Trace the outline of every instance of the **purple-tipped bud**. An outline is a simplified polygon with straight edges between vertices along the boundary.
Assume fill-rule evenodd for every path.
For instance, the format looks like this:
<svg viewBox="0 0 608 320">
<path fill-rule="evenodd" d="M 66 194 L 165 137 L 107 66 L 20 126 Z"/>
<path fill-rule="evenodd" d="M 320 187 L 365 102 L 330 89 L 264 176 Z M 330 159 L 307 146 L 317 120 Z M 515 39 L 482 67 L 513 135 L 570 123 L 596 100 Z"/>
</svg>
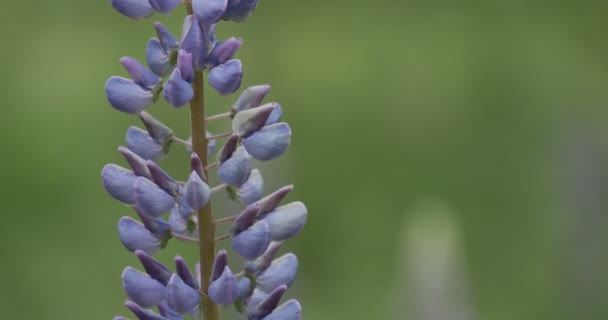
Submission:
<svg viewBox="0 0 608 320">
<path fill-rule="evenodd" d="M 230 232 L 233 236 L 242 232 L 247 229 L 253 225 L 260 210 L 260 206 L 257 202 L 246 207 L 239 215 L 235 220 L 232 227 Z"/>
<path fill-rule="evenodd" d="M 272 291 L 282 285 L 291 286 L 296 277 L 298 266 L 298 259 L 294 254 L 288 253 L 273 261 L 269 267 L 260 273 L 257 277 L 257 284 L 259 288 L 267 292 Z"/>
<path fill-rule="evenodd" d="M 105 85 L 106 96 L 108 101 L 112 107 L 119 111 L 131 114 L 136 114 L 142 111 L 153 103 L 155 99 L 153 93 L 140 86 L 133 81 L 122 77 L 113 76 L 109 78 Z"/>
<path fill-rule="evenodd" d="M 172 195 L 177 195 L 179 191 L 179 186 L 178 182 L 174 179 L 157 164 L 151 160 L 147 160 L 146 164 L 152 177 L 151 181 L 152 181 L 162 189 L 166 192 Z"/>
<path fill-rule="evenodd" d="M 282 109 L 280 105 L 276 103 L 270 103 L 275 105 L 275 107 L 274 109 L 268 118 L 264 126 L 269 126 L 280 122 L 282 117 Z"/>
<path fill-rule="evenodd" d="M 126 204 L 132 204 L 135 202 L 134 193 L 134 184 L 137 177 L 133 172 L 117 165 L 113 164 L 107 164 L 102 170 L 101 174 L 102 178 L 102 182 L 105 189 L 112 197 Z"/>
<path fill-rule="evenodd" d="M 178 52 L 177 67 L 180 70 L 182 78 L 187 82 L 191 84 L 194 80 L 194 70 L 192 58 L 191 54 L 183 50 L 179 50 Z"/>
<path fill-rule="evenodd" d="M 156 74 L 160 76 L 166 76 L 171 72 L 172 68 L 169 53 L 167 53 L 158 39 L 154 38 L 149 40 L 146 49 L 146 61 L 151 70 Z"/>
<path fill-rule="evenodd" d="M 131 267 L 128 267 L 124 269 L 122 276 L 122 285 L 125 292 L 130 299 L 139 305 L 145 308 L 149 308 L 155 306 L 165 299 L 165 286 L 149 276 Z"/>
<path fill-rule="evenodd" d="M 270 227 L 264 220 L 259 221 L 249 228 L 235 235 L 232 240 L 232 247 L 236 253 L 248 260 L 252 260 L 255 259 L 264 253 L 271 241 Z"/>
<path fill-rule="evenodd" d="M 221 249 L 216 256 L 214 260 L 211 277 L 210 280 L 213 281 L 217 280 L 221 275 L 227 265 L 227 252 L 223 249 Z"/>
<path fill-rule="evenodd" d="M 307 216 L 307 210 L 305 205 L 301 202 L 293 202 L 277 208 L 272 212 L 267 214 L 263 219 L 269 224 L 271 233 L 272 240 L 279 241 L 290 238 L 298 234 L 305 225 Z"/>
<path fill-rule="evenodd" d="M 164 145 L 159 141 L 148 134 L 148 132 L 139 128 L 132 126 L 128 128 L 126 136 L 126 144 L 129 149 L 141 157 L 147 160 L 149 159 L 154 161 L 162 159 L 169 151 L 169 144 Z"/>
<path fill-rule="evenodd" d="M 170 307 L 180 314 L 187 313 L 195 309 L 199 302 L 200 297 L 198 291 L 185 283 L 177 274 L 173 274 L 167 286 L 167 300 Z"/>
<path fill-rule="evenodd" d="M 122 146 L 117 149 L 123 156 L 133 170 L 133 173 L 138 176 L 140 176 L 151 179 L 151 175 L 148 169 L 146 164 L 146 160 L 140 157 L 136 154 L 127 148 Z"/>
<path fill-rule="evenodd" d="M 167 318 L 167 320 L 185 320 L 179 313 L 171 308 L 166 300 L 163 300 L 158 306 L 159 311 L 161 315 Z"/>
<path fill-rule="evenodd" d="M 127 300 L 124 305 L 133 312 L 136 317 L 140 320 L 168 320 L 168 319 L 160 315 L 149 309 L 145 309 L 140 306 L 134 302 L 132 301 Z"/>
<path fill-rule="evenodd" d="M 175 205 L 174 198 L 154 183 L 147 179 L 140 177 L 135 180 L 134 189 L 135 187 L 135 206 L 139 212 L 151 217 L 159 217 L 173 208 Z"/>
<path fill-rule="evenodd" d="M 263 215 L 274 210 L 285 197 L 287 194 L 293 190 L 293 185 L 287 185 L 277 190 L 271 194 L 265 197 L 259 201 L 261 207 L 260 211 L 260 215 Z"/>
<path fill-rule="evenodd" d="M 221 150 L 218 152 L 217 159 L 220 164 L 231 158 L 237 147 L 239 138 L 237 135 L 232 135 L 225 143 Z"/>
<path fill-rule="evenodd" d="M 180 46 L 180 48 L 191 54 L 192 54 L 193 63 L 196 70 L 202 70 L 205 66 L 207 54 L 207 46 L 205 36 L 199 23 L 191 14 L 184 19 L 183 35 L 185 35 Z"/>
<path fill-rule="evenodd" d="M 231 109 L 235 112 L 239 112 L 248 109 L 254 108 L 259 106 L 261 102 L 268 93 L 270 89 L 270 86 L 266 84 L 260 85 L 249 87 L 242 92 L 237 101 Z"/>
<path fill-rule="evenodd" d="M 201 178 L 197 173 L 193 171 L 190 176 L 184 188 L 183 193 L 182 200 L 190 209 L 194 210 L 198 210 L 202 208 L 209 202 L 211 195 L 211 190 L 209 187 Z"/>
<path fill-rule="evenodd" d="M 131 57 L 121 57 L 120 62 L 129 74 L 134 82 L 144 88 L 144 89 L 151 90 L 157 86 L 161 80 L 158 76 L 146 68 L 145 66 L 135 59 Z"/>
<path fill-rule="evenodd" d="M 163 264 L 153 258 L 142 250 L 136 250 L 135 254 L 140 261 L 143 267 L 150 277 L 154 279 L 160 283 L 164 286 L 167 284 L 172 274 Z"/>
<path fill-rule="evenodd" d="M 248 320 L 260 320 L 271 313 L 278 305 L 282 297 L 287 290 L 287 286 L 280 286 L 271 292 L 256 306 L 251 310 L 252 312 L 248 314 Z"/>
<path fill-rule="evenodd" d="M 252 13 L 257 5 L 258 0 L 241 0 L 239 1 L 235 1 L 235 4 L 229 7 L 224 15 L 223 19 L 230 20 L 238 22 L 242 22 L 246 20 Z"/>
<path fill-rule="evenodd" d="M 176 267 L 176 272 L 179 277 L 189 286 L 193 288 L 198 288 L 198 284 L 195 279 L 193 275 L 189 269 L 186 262 L 185 261 L 181 256 L 176 256 L 174 259 Z"/>
<path fill-rule="evenodd" d="M 136 206 L 135 208 L 134 208 L 136 212 L 141 221 L 148 230 L 157 237 L 160 238 L 164 237 L 170 230 L 170 227 L 167 222 L 160 218 L 153 218 L 149 216 L 144 213 L 139 209 Z"/>
<path fill-rule="evenodd" d="M 238 200 L 243 204 L 248 205 L 257 201 L 260 200 L 263 193 L 263 187 L 264 183 L 262 175 L 258 169 L 253 169 L 248 179 L 241 187 L 237 189 L 236 195 Z"/>
<path fill-rule="evenodd" d="M 234 117 L 232 123 L 232 128 L 235 133 L 236 134 L 242 137 L 246 137 L 259 130 L 264 126 L 273 110 L 274 110 L 277 104 L 266 104 L 266 105 L 250 109 L 245 110 L 237 113 Z"/>
<path fill-rule="evenodd" d="M 192 152 L 191 155 L 190 167 L 192 172 L 196 172 L 198 175 L 203 181 L 207 181 L 207 179 L 204 172 L 204 166 L 202 162 L 196 153 Z"/>
<path fill-rule="evenodd" d="M 281 242 L 271 242 L 264 254 L 262 255 L 254 261 L 250 261 L 246 262 L 245 266 L 245 270 L 249 273 L 256 275 L 260 274 L 260 273 L 268 268 L 272 263 L 274 259 L 279 251 L 281 247 Z"/>
<path fill-rule="evenodd" d="M 163 49 L 168 53 L 179 45 L 178 41 L 163 24 L 159 22 L 155 22 L 154 25 L 159 41 Z"/>
<path fill-rule="evenodd" d="M 296 299 L 291 299 L 277 308 L 269 315 L 263 318 L 263 320 L 301 320 L 302 309 L 300 304 Z"/>
<path fill-rule="evenodd" d="M 291 130 L 288 124 L 284 123 L 279 123 L 264 127 L 250 136 L 244 139 L 242 143 L 249 153 L 257 160 L 266 161 L 274 159 L 282 155 L 287 149 L 290 143 L 291 137 Z"/>
<path fill-rule="evenodd" d="M 216 44 L 211 51 L 208 57 L 208 64 L 212 67 L 226 63 L 228 60 L 232 59 L 237 50 L 239 49 L 243 42 L 243 40 L 239 38 L 232 37 L 224 41 L 216 43 Z"/>
<path fill-rule="evenodd" d="M 261 290 L 257 288 L 254 288 L 253 293 L 252 293 L 247 301 L 247 314 L 250 315 L 254 312 L 256 307 L 268 296 L 268 294 Z"/>
<path fill-rule="evenodd" d="M 241 187 L 247 180 L 251 172 L 252 161 L 250 156 L 243 147 L 237 148 L 232 157 L 221 163 L 218 169 L 218 175 L 223 182 L 235 187 Z"/>
<path fill-rule="evenodd" d="M 192 7 L 194 14 L 201 25 L 206 26 L 218 22 L 223 16 L 226 10 L 227 6 L 227 0 L 192 0 Z"/>
<path fill-rule="evenodd" d="M 114 9 L 120 13 L 130 18 L 135 19 L 141 19 L 146 18 L 153 14 L 154 10 L 151 6 L 147 0 L 110 0 L 111 4 Z"/>
<path fill-rule="evenodd" d="M 251 280 L 247 277 L 242 277 L 238 282 L 238 299 L 243 300 L 247 299 L 248 298 L 252 295 L 254 289 L 252 285 L 251 284 Z"/>
<path fill-rule="evenodd" d="M 191 101 L 194 96 L 194 92 L 191 84 L 184 80 L 179 69 L 175 69 L 167 81 L 164 86 L 163 93 L 165 100 L 175 108 L 181 107 L 187 104 Z"/>
<path fill-rule="evenodd" d="M 141 250 L 148 254 L 152 254 L 162 247 L 160 239 L 150 232 L 144 225 L 129 217 L 122 217 L 119 221 L 118 226 L 119 236 L 122 243 L 129 251 L 133 252 L 137 250 Z"/>
<path fill-rule="evenodd" d="M 241 60 L 234 59 L 226 62 L 211 69 L 208 80 L 210 85 L 217 90 L 220 95 L 225 95 L 236 92 L 241 84 L 242 76 L 243 74 Z"/>
<path fill-rule="evenodd" d="M 225 266 L 224 270 L 219 278 L 211 282 L 208 289 L 208 294 L 210 299 L 217 304 L 225 306 L 233 303 L 237 300 L 238 296 L 238 281 L 236 277 L 232 272 L 228 266 Z"/>
<path fill-rule="evenodd" d="M 176 8 L 182 3 L 181 0 L 148 0 L 150 4 L 155 10 L 164 14 L 168 14 Z"/>
<path fill-rule="evenodd" d="M 173 133 L 171 129 L 148 113 L 144 111 L 139 114 L 139 117 L 151 137 L 161 142 L 165 142 L 173 136 Z"/>
</svg>

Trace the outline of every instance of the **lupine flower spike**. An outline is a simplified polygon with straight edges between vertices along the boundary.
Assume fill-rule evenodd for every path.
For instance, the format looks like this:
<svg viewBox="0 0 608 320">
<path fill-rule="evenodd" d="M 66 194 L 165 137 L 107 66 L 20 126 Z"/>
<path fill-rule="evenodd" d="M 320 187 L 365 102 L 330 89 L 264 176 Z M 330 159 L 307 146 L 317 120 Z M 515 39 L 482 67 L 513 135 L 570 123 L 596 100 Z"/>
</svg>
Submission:
<svg viewBox="0 0 608 320">
<path fill-rule="evenodd" d="M 244 320 L 300 320 L 303 312 L 300 303 L 294 299 L 283 302 L 282 298 L 295 281 L 299 264 L 298 258 L 292 253 L 279 254 L 283 242 L 300 233 L 306 223 L 308 211 L 302 201 L 282 202 L 294 186 L 288 185 L 265 195 L 263 174 L 256 166 L 258 162 L 276 159 L 286 153 L 291 141 L 291 128 L 283 120 L 283 108 L 276 102 L 263 102 L 270 90 L 270 84 L 259 84 L 244 89 L 215 115 L 206 115 L 203 92 L 205 73 L 209 85 L 222 96 L 238 92 L 243 81 L 244 67 L 236 56 L 244 40 L 238 38 L 216 39 L 215 30 L 225 21 L 242 22 L 249 18 L 259 3 L 255 0 L 110 0 L 111 7 L 130 19 L 147 19 L 156 13 L 168 14 L 184 3 L 189 14 L 183 19 L 181 35 L 177 38 L 170 30 L 177 26 L 166 26 L 158 22 L 151 23 L 155 33 L 145 48 L 146 65 L 128 55 L 119 60 L 126 74 L 109 77 L 105 85 L 106 98 L 111 107 L 125 114 L 138 116 L 141 124 L 127 128 L 124 145 L 117 148 L 124 159 L 123 164 L 106 164 L 101 171 L 102 182 L 107 193 L 132 211 L 118 219 L 118 238 L 124 247 L 138 258 L 142 266 L 125 268 L 122 274 L 122 286 L 127 300 L 123 303 L 139 320 L 182 320 L 188 318 L 211 320 L 219 320 L 220 308 L 234 308 Z M 154 117 L 152 105 L 156 102 L 168 104 L 178 112 L 188 104 L 190 113 L 190 137 L 179 138 L 170 127 Z M 198 246 L 200 262 L 189 263 L 179 255 L 175 257 L 173 270 L 152 256 L 175 239 Z M 163 169 L 162 161 L 174 147 L 185 147 L 191 159 L 185 164 L 188 174 L 178 178 Z M 224 192 L 242 208 L 234 215 L 216 217 L 211 210 L 212 195 Z M 225 133 L 213 134 L 207 131 L 207 122 L 226 120 Z M 228 234 L 215 235 L 215 225 L 231 222 Z M 229 266 L 227 249 L 237 254 Z M 120 315 L 114 320 L 127 320 Z M 215 247 L 226 244 L 223 250 Z M 214 155 L 216 143 L 219 151 Z"/>
</svg>

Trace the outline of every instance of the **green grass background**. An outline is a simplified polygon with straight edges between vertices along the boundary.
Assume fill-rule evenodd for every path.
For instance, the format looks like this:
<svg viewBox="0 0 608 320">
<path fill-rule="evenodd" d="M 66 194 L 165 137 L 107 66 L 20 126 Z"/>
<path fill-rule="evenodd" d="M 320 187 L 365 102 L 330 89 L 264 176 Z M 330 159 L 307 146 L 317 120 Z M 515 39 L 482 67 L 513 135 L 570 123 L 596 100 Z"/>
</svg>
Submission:
<svg viewBox="0 0 608 320">
<path fill-rule="evenodd" d="M 254 16 L 245 24 L 224 23 L 217 29 L 220 39 L 234 35 L 245 39 L 237 56 L 244 64 L 243 86 L 270 82 L 272 89 L 268 99 L 280 102 L 294 133 L 290 151 L 273 165 L 261 165 L 269 190 L 294 181 L 297 187 L 288 200 L 303 200 L 309 208 L 309 221 L 303 233 L 285 245 L 300 257 L 300 274 L 290 294 L 303 302 L 305 320 L 423 319 L 409 316 L 413 297 L 400 293 L 401 279 L 409 260 L 402 239 L 418 202 L 429 197 L 447 205 L 453 213 L 454 228 L 460 230 L 471 304 L 479 320 L 607 319 L 608 313 L 608 156 L 608 4 L 601 1 L 380 1 L 262 0 Z M 137 123 L 135 118 L 113 111 L 106 102 L 103 85 L 110 75 L 125 75 L 117 59 L 126 54 L 143 60 L 146 41 L 153 36 L 152 21 L 159 19 L 177 34 L 181 29 L 182 9 L 168 17 L 155 15 L 152 20 L 133 22 L 113 12 L 107 0 L 5 1 L 0 12 L 1 115 L 0 119 L 2 219 L 0 226 L 0 308 L 4 319 L 102 320 L 126 313 L 119 275 L 126 265 L 139 265 L 117 240 L 116 221 L 131 211 L 105 195 L 98 173 L 106 162 L 124 163 L 115 148 L 123 143 L 126 128 Z M 162 101 L 149 110 L 186 137 L 189 129 L 186 109 L 174 110 Z M 185 177 L 187 155 L 178 148 L 161 164 L 177 177 Z M 222 97 L 208 90 L 209 112 L 221 113 L 235 101 L 237 95 Z M 193 263 L 196 249 L 183 244 L 172 244 L 159 257 L 167 262 L 178 252 Z"/>
</svg>

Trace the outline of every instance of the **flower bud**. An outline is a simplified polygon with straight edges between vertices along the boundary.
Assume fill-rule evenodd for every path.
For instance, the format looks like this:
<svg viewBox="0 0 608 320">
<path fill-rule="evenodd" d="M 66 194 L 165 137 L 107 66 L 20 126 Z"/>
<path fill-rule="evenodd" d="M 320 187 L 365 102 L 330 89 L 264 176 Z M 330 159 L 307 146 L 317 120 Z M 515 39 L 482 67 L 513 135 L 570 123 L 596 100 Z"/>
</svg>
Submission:
<svg viewBox="0 0 608 320">
<path fill-rule="evenodd" d="M 260 209 L 260 204 L 255 203 L 246 207 L 239 215 L 235 220 L 232 227 L 230 232 L 233 236 L 237 234 L 242 232 L 252 226 Z"/>
<path fill-rule="evenodd" d="M 134 184 L 137 177 L 134 173 L 124 168 L 114 164 L 107 164 L 102 170 L 101 174 L 102 178 L 102 182 L 105 189 L 112 197 L 126 204 L 132 204 L 135 202 L 134 193 Z"/>
<path fill-rule="evenodd" d="M 167 288 L 167 300 L 170 307 L 174 310 L 180 314 L 187 313 L 195 309 L 199 302 L 200 297 L 197 290 L 187 285 L 177 274 L 173 274 L 169 281 Z"/>
<path fill-rule="evenodd" d="M 227 252 L 223 249 L 221 249 L 216 256 L 214 260 L 211 277 L 210 280 L 213 281 L 219 278 L 227 265 Z"/>
<path fill-rule="evenodd" d="M 170 53 L 172 49 L 178 47 L 179 43 L 178 41 L 163 24 L 159 22 L 155 22 L 154 25 L 158 38 L 159 42 L 166 53 Z"/>
<path fill-rule="evenodd" d="M 165 84 L 163 90 L 163 95 L 166 101 L 170 104 L 175 108 L 181 107 L 187 104 L 191 101 L 194 96 L 194 92 L 191 84 L 184 80 L 181 73 L 179 69 L 175 69 Z"/>
<path fill-rule="evenodd" d="M 138 211 L 150 217 L 159 217 L 173 208 L 175 204 L 173 197 L 155 184 L 147 179 L 140 177 L 135 180 L 134 186 L 135 194 L 135 206 Z"/>
<path fill-rule="evenodd" d="M 151 6 L 157 11 L 164 14 L 168 14 L 176 8 L 182 3 L 181 0 L 148 0 Z"/>
<path fill-rule="evenodd" d="M 298 259 L 294 254 L 288 253 L 273 261 L 269 267 L 260 273 L 257 277 L 257 284 L 259 288 L 267 292 L 272 291 L 282 285 L 291 286 L 296 277 L 298 266 Z"/>
<path fill-rule="evenodd" d="M 191 83 L 194 81 L 194 71 L 192 58 L 191 54 L 183 50 L 178 50 L 177 68 L 180 70 L 182 77 L 186 82 Z"/>
<path fill-rule="evenodd" d="M 148 113 L 144 111 L 139 114 L 140 119 L 146 128 L 147 131 L 150 136 L 155 139 L 162 143 L 167 143 L 169 139 L 174 135 L 171 129 Z"/>
<path fill-rule="evenodd" d="M 199 286 L 190 270 L 189 269 L 184 259 L 180 256 L 176 256 L 174 259 L 176 267 L 176 272 L 179 277 L 189 286 L 193 288 L 198 288 Z"/>
<path fill-rule="evenodd" d="M 258 258 L 254 261 L 250 261 L 246 262 L 245 267 L 246 272 L 252 274 L 257 275 L 268 268 L 272 263 L 274 259 L 279 251 L 281 247 L 281 242 L 271 242 L 268 247 L 266 251 Z"/>
<path fill-rule="evenodd" d="M 237 189 L 236 195 L 238 200 L 243 204 L 248 205 L 257 201 L 260 199 L 263 193 L 263 185 L 264 183 L 262 175 L 258 169 L 253 169 L 248 179 L 241 187 Z"/>
<path fill-rule="evenodd" d="M 243 40 L 239 38 L 232 37 L 224 41 L 216 43 L 210 53 L 208 57 L 208 63 L 212 68 L 218 65 L 225 64 L 228 60 L 232 59 L 237 50 L 239 49 L 243 42 Z"/>
<path fill-rule="evenodd" d="M 230 158 L 236 150 L 238 143 L 239 137 L 236 135 L 232 135 L 225 143 L 221 150 L 218 152 L 217 159 L 220 164 L 224 162 Z"/>
<path fill-rule="evenodd" d="M 264 126 L 269 126 L 280 122 L 282 117 L 282 110 L 281 106 L 277 103 L 270 103 L 275 105 L 275 107 L 270 115 L 267 120 Z"/>
<path fill-rule="evenodd" d="M 270 229 L 268 224 L 263 220 L 256 223 L 249 228 L 235 235 L 232 240 L 232 247 L 237 254 L 249 260 L 255 259 L 264 253 L 270 243 L 271 239 Z"/>
<path fill-rule="evenodd" d="M 218 170 L 218 175 L 223 182 L 235 187 L 241 187 L 248 179 L 252 169 L 251 166 L 251 157 L 242 146 L 237 148 L 232 157 L 220 164 Z"/>
<path fill-rule="evenodd" d="M 207 54 L 207 46 L 205 36 L 199 23 L 191 14 L 184 19 L 183 34 L 184 36 L 179 48 L 191 54 L 192 54 L 193 63 L 196 70 L 202 70 L 205 66 Z"/>
<path fill-rule="evenodd" d="M 196 172 L 200 178 L 204 181 L 207 181 L 207 179 L 204 172 L 204 166 L 202 162 L 196 153 L 192 152 L 191 153 L 191 160 L 190 164 L 192 172 Z"/>
<path fill-rule="evenodd" d="M 146 18 L 153 14 L 154 10 L 149 3 L 148 0 L 111 0 L 111 5 L 115 10 L 124 15 L 130 18 L 135 19 L 141 19 Z"/>
<path fill-rule="evenodd" d="M 119 236 L 122 243 L 129 251 L 133 252 L 136 250 L 141 250 L 148 254 L 152 254 L 162 247 L 160 239 L 150 232 L 144 225 L 129 217 L 122 217 L 119 221 L 118 226 Z"/>
<path fill-rule="evenodd" d="M 113 76 L 109 78 L 105 85 L 106 96 L 108 101 L 112 107 L 119 111 L 131 114 L 136 114 L 142 111 L 152 104 L 155 100 L 154 94 L 150 91 L 140 86 L 133 81 L 122 77 Z"/>
<path fill-rule="evenodd" d="M 239 112 L 248 109 L 254 108 L 259 106 L 261 102 L 270 90 L 270 85 L 264 84 L 265 85 L 260 85 L 249 87 L 242 92 L 237 101 L 232 108 L 233 112 Z"/>
<path fill-rule="evenodd" d="M 305 205 L 301 202 L 293 202 L 277 208 L 272 212 L 268 213 L 263 219 L 269 224 L 271 233 L 272 240 L 277 241 L 281 241 L 292 237 L 298 234 L 302 229 L 306 223 L 307 211 Z"/>
<path fill-rule="evenodd" d="M 126 136 L 126 144 L 129 149 L 141 157 L 147 160 L 149 159 L 155 161 L 162 159 L 169 151 L 169 144 L 164 145 L 159 141 L 150 136 L 146 131 L 132 126 L 128 128 Z"/>
<path fill-rule="evenodd" d="M 135 210 L 144 226 L 148 230 L 157 237 L 162 239 L 170 231 L 170 227 L 168 223 L 161 218 L 153 218 L 149 216 L 144 213 L 139 209 L 135 206 Z"/>
<path fill-rule="evenodd" d="M 207 184 L 203 181 L 197 173 L 193 171 L 190 176 L 184 188 L 182 197 L 183 201 L 190 209 L 194 210 L 198 210 L 202 208 L 209 202 L 211 195 L 211 190 Z"/>
<path fill-rule="evenodd" d="M 287 286 L 281 286 L 276 289 L 268 294 L 262 301 L 255 306 L 248 315 L 248 320 L 262 320 L 266 316 L 272 312 L 278 305 L 282 297 L 287 290 Z"/>
<path fill-rule="evenodd" d="M 234 117 L 232 123 L 232 128 L 234 133 L 242 137 L 246 137 L 259 130 L 264 126 L 275 107 L 275 105 L 271 104 L 266 104 L 266 105 L 250 109 L 245 110 L 237 113 Z"/>
<path fill-rule="evenodd" d="M 153 182 L 162 189 L 166 192 L 173 196 L 178 194 L 180 188 L 178 182 L 174 179 L 157 164 L 151 160 L 147 160 L 146 163 L 148 169 L 152 177 L 151 181 Z"/>
<path fill-rule="evenodd" d="M 293 190 L 293 185 L 287 185 L 277 190 L 271 194 L 265 197 L 259 201 L 260 205 L 260 210 L 259 215 L 263 215 L 274 210 L 287 194 Z"/>
<path fill-rule="evenodd" d="M 238 282 L 236 277 L 227 265 L 224 269 L 220 277 L 210 283 L 208 290 L 208 294 L 210 299 L 217 304 L 225 306 L 233 303 L 237 300 L 238 296 Z"/>
<path fill-rule="evenodd" d="M 241 61 L 237 59 L 229 60 L 225 63 L 212 68 L 209 73 L 208 80 L 209 84 L 221 95 L 226 95 L 237 91 L 241 84 L 242 76 L 242 66 Z"/>
<path fill-rule="evenodd" d="M 295 299 L 291 299 L 274 310 L 270 315 L 266 316 L 263 320 L 301 320 L 301 316 L 302 310 L 300 303 Z"/>
<path fill-rule="evenodd" d="M 135 59 L 130 57 L 121 57 L 120 62 L 126 70 L 130 75 L 132 80 L 137 84 L 147 90 L 152 90 L 160 83 L 161 79 L 155 74 L 146 68 L 145 66 Z"/>
<path fill-rule="evenodd" d="M 291 135 L 291 131 L 288 124 L 284 123 L 279 123 L 264 127 L 243 140 L 242 144 L 255 159 L 263 161 L 274 159 L 282 155 L 287 149 L 290 143 Z"/>
<path fill-rule="evenodd" d="M 153 311 L 149 309 L 145 309 L 140 306 L 134 302 L 128 300 L 125 302 L 125 306 L 132 311 L 139 320 L 167 320 L 167 319 L 159 315 Z"/>
<path fill-rule="evenodd" d="M 149 308 L 155 306 L 165 299 L 165 286 L 147 275 L 131 267 L 128 267 L 124 269 L 122 276 L 122 285 L 125 292 L 132 301 L 145 308 Z"/>
<path fill-rule="evenodd" d="M 228 0 L 192 0 L 192 8 L 195 16 L 202 26 L 206 26 L 217 22 L 221 19 L 224 14 L 226 10 Z"/>
<path fill-rule="evenodd" d="M 239 1 L 235 1 L 235 4 L 228 8 L 222 19 L 229 20 L 238 22 L 242 22 L 246 20 L 252 13 L 257 5 L 258 0 L 241 0 Z"/>
<path fill-rule="evenodd" d="M 154 279 L 160 283 L 164 286 L 166 286 L 172 274 L 163 264 L 153 258 L 142 250 L 136 250 L 135 254 L 140 261 L 143 267 L 150 277 Z"/>
<path fill-rule="evenodd" d="M 172 69 L 171 61 L 169 54 L 163 47 L 160 41 L 155 38 L 149 39 L 146 49 L 146 61 L 151 70 L 156 74 L 160 76 L 165 76 L 169 74 Z"/>
<path fill-rule="evenodd" d="M 255 287 L 252 293 L 247 301 L 247 314 L 249 315 L 253 314 L 256 308 L 268 295 L 268 294 L 261 290 Z"/>
<path fill-rule="evenodd" d="M 146 164 L 146 160 L 145 160 L 127 148 L 122 146 L 117 149 L 123 156 L 133 170 L 133 173 L 138 176 L 141 176 L 146 178 L 151 179 L 151 175 L 148 169 Z"/>
</svg>

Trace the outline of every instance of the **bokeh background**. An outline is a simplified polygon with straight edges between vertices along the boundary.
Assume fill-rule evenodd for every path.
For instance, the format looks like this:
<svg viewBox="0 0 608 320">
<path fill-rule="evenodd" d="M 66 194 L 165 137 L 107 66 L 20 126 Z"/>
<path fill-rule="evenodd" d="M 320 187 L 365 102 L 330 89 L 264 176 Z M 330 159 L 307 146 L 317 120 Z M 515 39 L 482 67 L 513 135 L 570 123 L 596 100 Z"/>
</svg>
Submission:
<svg viewBox="0 0 608 320">
<path fill-rule="evenodd" d="M 244 62 L 244 86 L 265 83 L 273 85 L 268 99 L 280 102 L 295 134 L 288 154 L 271 165 L 261 165 L 269 191 L 292 181 L 297 185 L 289 200 L 303 200 L 309 208 L 309 221 L 303 233 L 285 246 L 299 255 L 302 269 L 290 294 L 303 302 L 305 319 L 319 320 L 364 319 L 446 320 L 451 319 L 515 320 L 606 319 L 608 315 L 608 39 L 608 3 L 599 1 L 472 1 L 467 3 L 435 1 L 282 1 L 263 0 L 252 18 L 245 24 L 223 23 L 218 29 L 219 37 L 238 36 L 246 41 L 237 56 Z M 129 125 L 139 125 L 136 118 L 112 111 L 105 100 L 103 86 L 109 75 L 125 75 L 117 59 L 126 54 L 143 60 L 145 44 L 154 34 L 151 22 L 158 19 L 178 34 L 184 11 L 135 23 L 112 11 L 107 1 L 58 0 L 54 1 L 4 1 L 0 14 L 1 114 L 0 118 L 2 219 L 0 226 L 0 309 L 5 319 L 110 319 L 117 314 L 127 315 L 120 283 L 121 269 L 138 263 L 117 241 L 116 221 L 131 211 L 105 195 L 98 173 L 106 162 L 124 163 L 116 151 Z M 183 137 L 188 131 L 187 110 L 174 110 L 162 101 L 149 110 L 169 124 Z M 161 164 L 177 177 L 185 177 L 187 155 L 178 148 Z M 211 113 L 225 111 L 238 96 L 221 97 L 209 90 L 208 103 Z M 177 252 L 194 262 L 194 247 L 172 243 L 159 257 L 168 262 Z M 213 200 L 222 211 L 223 195 Z"/>
</svg>

